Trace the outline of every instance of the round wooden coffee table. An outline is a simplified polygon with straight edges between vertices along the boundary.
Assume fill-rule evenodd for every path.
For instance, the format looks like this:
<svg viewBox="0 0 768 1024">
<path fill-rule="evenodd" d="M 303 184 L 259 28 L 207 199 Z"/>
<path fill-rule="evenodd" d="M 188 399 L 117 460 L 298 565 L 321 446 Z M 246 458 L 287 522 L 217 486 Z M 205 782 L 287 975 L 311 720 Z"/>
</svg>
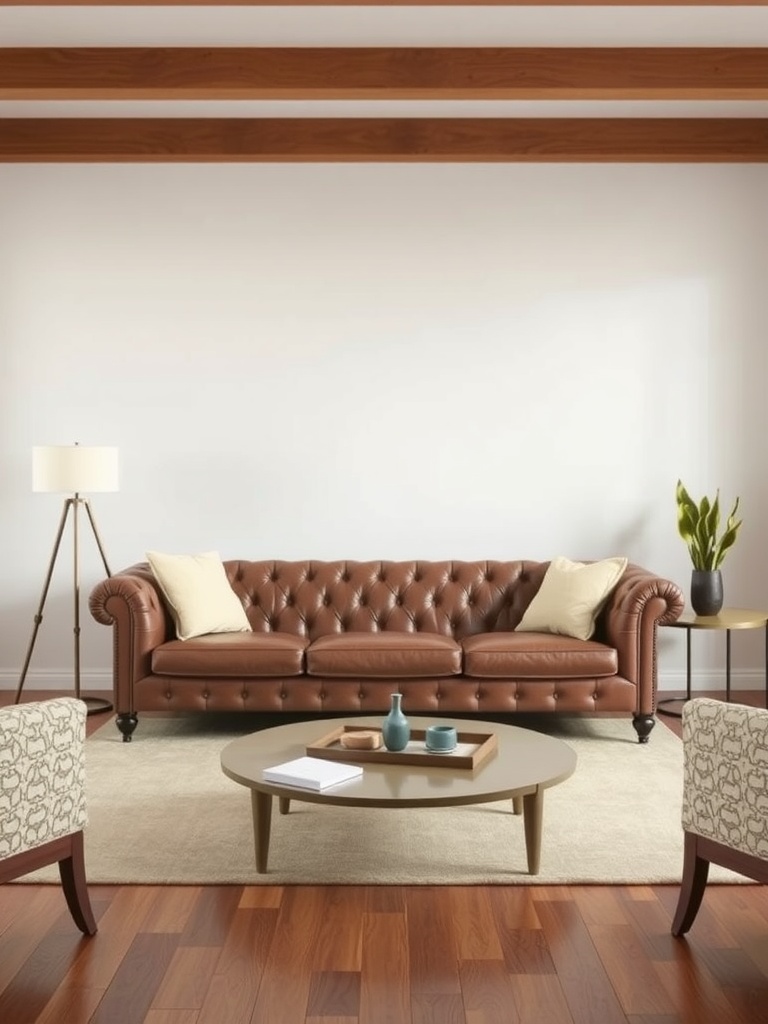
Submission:
<svg viewBox="0 0 768 1024">
<path fill-rule="evenodd" d="M 432 807 L 465 805 L 511 799 L 516 813 L 522 809 L 529 874 L 538 874 L 540 863 L 544 791 L 572 776 L 576 766 L 576 753 L 566 743 L 535 731 L 508 725 L 474 720 L 418 718 L 408 716 L 413 729 L 424 729 L 433 724 L 454 725 L 458 731 L 494 733 L 498 741 L 495 753 L 476 768 L 466 768 L 365 762 L 361 778 L 319 792 L 265 782 L 261 770 L 306 755 L 306 747 L 334 729 L 352 725 L 367 728 L 380 725 L 380 720 L 368 717 L 308 721 L 265 729 L 230 742 L 220 754 L 223 774 L 251 790 L 256 866 L 259 874 L 267 871 L 273 796 L 279 797 L 281 813 L 288 813 L 291 800 L 323 804 L 387 808 Z M 354 750 L 344 759 L 355 764 Z"/>
</svg>

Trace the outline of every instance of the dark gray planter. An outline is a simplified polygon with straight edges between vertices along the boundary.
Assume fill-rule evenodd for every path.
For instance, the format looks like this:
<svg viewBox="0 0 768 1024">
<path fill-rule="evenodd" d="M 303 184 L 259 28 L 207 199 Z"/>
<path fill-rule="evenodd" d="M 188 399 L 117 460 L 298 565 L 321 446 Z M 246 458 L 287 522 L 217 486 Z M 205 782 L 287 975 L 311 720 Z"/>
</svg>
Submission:
<svg viewBox="0 0 768 1024">
<path fill-rule="evenodd" d="M 720 570 L 692 570 L 690 598 L 693 610 L 697 615 L 706 616 L 717 615 L 723 606 L 723 584 Z"/>
</svg>

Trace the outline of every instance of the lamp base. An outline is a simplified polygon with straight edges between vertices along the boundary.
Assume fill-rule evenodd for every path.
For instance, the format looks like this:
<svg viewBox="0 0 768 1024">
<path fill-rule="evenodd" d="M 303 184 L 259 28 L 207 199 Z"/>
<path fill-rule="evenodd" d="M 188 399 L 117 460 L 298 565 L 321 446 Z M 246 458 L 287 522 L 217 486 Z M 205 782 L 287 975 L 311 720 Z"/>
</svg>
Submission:
<svg viewBox="0 0 768 1024">
<path fill-rule="evenodd" d="M 113 704 L 109 700 L 102 698 L 85 696 L 81 695 L 79 699 L 85 703 L 87 708 L 87 715 L 89 716 L 93 714 L 102 713 L 113 710 Z"/>
</svg>

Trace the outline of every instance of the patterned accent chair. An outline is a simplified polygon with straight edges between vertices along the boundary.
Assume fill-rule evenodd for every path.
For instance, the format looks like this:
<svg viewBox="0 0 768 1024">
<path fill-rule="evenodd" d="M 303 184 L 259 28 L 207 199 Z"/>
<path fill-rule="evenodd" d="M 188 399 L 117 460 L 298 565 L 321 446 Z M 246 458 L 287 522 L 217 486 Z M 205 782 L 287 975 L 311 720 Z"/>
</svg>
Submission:
<svg viewBox="0 0 768 1024">
<path fill-rule="evenodd" d="M 71 698 L 59 698 L 0 709 L 0 884 L 47 865 L 57 863 L 67 904 L 77 928 L 92 936 L 97 929 L 90 902 L 85 876 L 83 830 L 87 823 L 84 744 L 87 708 L 82 701 Z"/>
<path fill-rule="evenodd" d="M 768 710 L 703 698 L 697 698 L 685 703 L 683 712 L 684 777 L 682 821 L 684 832 L 684 861 L 681 891 L 672 926 L 673 936 L 683 935 L 691 926 L 700 906 L 707 880 L 710 863 L 716 863 L 762 883 L 768 882 Z"/>
</svg>

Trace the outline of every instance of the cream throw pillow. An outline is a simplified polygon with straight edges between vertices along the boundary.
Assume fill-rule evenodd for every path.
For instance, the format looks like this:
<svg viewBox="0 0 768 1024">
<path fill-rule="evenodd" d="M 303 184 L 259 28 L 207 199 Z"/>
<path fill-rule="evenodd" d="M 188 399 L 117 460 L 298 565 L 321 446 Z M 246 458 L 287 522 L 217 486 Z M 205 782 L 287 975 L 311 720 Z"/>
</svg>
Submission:
<svg viewBox="0 0 768 1024">
<path fill-rule="evenodd" d="M 171 555 L 149 550 L 146 555 L 153 574 L 166 600 L 175 623 L 178 640 L 184 640 L 209 633 L 238 632 L 251 631 L 245 611 L 229 582 L 218 552 L 213 551 L 195 555 Z"/>
<path fill-rule="evenodd" d="M 563 557 L 552 559 L 539 590 L 526 610 L 516 630 L 543 632 L 565 635 L 584 640 L 590 639 L 594 631 L 596 617 L 627 567 L 627 558 L 615 557 L 592 563 L 573 562 Z"/>
</svg>

